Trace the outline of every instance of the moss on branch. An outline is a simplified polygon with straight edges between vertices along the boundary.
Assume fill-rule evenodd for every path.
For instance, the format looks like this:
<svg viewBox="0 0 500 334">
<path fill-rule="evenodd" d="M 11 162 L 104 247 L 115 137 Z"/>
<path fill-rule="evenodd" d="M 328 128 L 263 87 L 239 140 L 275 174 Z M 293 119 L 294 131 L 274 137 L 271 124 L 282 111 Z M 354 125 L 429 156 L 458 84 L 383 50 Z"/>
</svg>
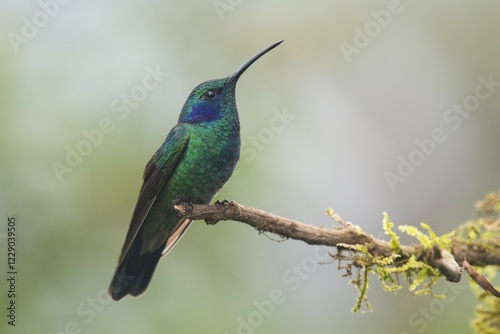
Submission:
<svg viewBox="0 0 500 334">
<path fill-rule="evenodd" d="M 232 220 L 247 224 L 261 232 L 271 232 L 287 239 L 300 240 L 311 245 L 322 245 L 334 247 L 337 251 L 330 256 L 339 261 L 347 276 L 351 277 L 350 283 L 356 286 L 359 293 L 352 311 L 371 310 L 367 295 L 369 284 L 369 272 L 376 276 L 385 290 L 391 292 L 402 289 L 401 280 L 406 281 L 410 292 L 416 295 L 431 295 L 437 298 L 445 298 L 433 293 L 432 287 L 441 276 L 454 283 L 461 280 L 461 268 L 457 262 L 461 263 L 466 258 L 471 265 L 482 267 L 500 265 L 500 192 L 488 194 L 484 199 L 476 202 L 477 218 L 458 226 L 455 230 L 438 237 L 428 224 L 421 223 L 420 227 L 405 225 L 398 226 L 398 231 L 415 238 L 416 244 L 402 245 L 398 234 L 393 229 L 395 224 L 390 221 L 388 213 L 383 213 L 382 227 L 389 240 L 378 239 L 363 231 L 361 227 L 344 220 L 332 209 L 327 209 L 327 214 L 341 226 L 332 228 L 320 227 L 306 224 L 233 202 L 223 201 L 213 205 L 180 203 L 175 206 L 181 216 L 197 220 L 204 220 L 209 224 L 215 224 L 222 220 Z M 484 302 L 476 313 L 477 318 L 473 322 L 477 328 L 488 325 L 486 320 L 491 320 L 491 314 L 500 315 L 500 299 L 494 300 L 486 299 L 492 296 L 484 293 L 477 297 Z M 500 329 L 500 320 L 490 328 Z"/>
</svg>

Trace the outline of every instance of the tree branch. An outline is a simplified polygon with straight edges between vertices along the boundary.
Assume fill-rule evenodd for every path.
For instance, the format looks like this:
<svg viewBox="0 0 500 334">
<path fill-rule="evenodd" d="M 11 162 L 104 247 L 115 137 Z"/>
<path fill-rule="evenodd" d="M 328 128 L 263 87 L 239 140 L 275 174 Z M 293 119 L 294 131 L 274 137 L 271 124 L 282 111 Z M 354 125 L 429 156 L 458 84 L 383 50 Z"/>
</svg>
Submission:
<svg viewBox="0 0 500 334">
<path fill-rule="evenodd" d="M 207 224 L 214 224 L 222 220 L 231 220 L 241 222 L 249 225 L 261 232 L 271 232 L 283 237 L 302 241 L 312 245 L 322 245 L 340 248 L 339 244 L 358 245 L 364 245 L 371 255 L 388 257 L 395 253 L 387 241 L 377 239 L 349 223 L 341 222 L 345 227 L 333 228 L 328 228 L 309 225 L 263 211 L 258 209 L 245 206 L 232 201 L 217 202 L 213 205 L 203 204 L 180 203 L 174 206 L 181 216 L 195 220 L 205 220 Z M 407 260 L 413 255 L 418 255 L 420 260 L 440 270 L 443 275 L 450 281 L 457 281 L 455 265 L 458 269 L 457 261 L 461 262 L 466 258 L 473 265 L 481 266 L 492 265 L 500 265 L 500 242 L 490 243 L 486 249 L 483 244 L 474 244 L 453 240 L 451 250 L 451 254 L 455 260 L 451 266 L 449 261 L 436 247 L 425 250 L 421 244 L 401 246 L 399 257 L 395 263 Z"/>
</svg>

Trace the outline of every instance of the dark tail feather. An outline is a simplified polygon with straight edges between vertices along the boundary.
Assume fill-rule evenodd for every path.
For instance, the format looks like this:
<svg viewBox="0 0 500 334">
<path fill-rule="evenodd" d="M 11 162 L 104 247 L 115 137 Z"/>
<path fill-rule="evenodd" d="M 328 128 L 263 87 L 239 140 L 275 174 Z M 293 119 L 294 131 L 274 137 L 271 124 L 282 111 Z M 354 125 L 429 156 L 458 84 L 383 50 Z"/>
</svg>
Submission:
<svg viewBox="0 0 500 334">
<path fill-rule="evenodd" d="M 154 253 L 147 253 L 140 255 L 140 241 L 136 240 L 128 251 L 127 254 L 117 269 L 110 284 L 108 291 L 113 300 L 117 301 L 129 294 L 136 296 L 145 291 L 151 279 L 157 264 L 160 259 L 163 249 L 162 247 L 158 248 Z"/>
</svg>

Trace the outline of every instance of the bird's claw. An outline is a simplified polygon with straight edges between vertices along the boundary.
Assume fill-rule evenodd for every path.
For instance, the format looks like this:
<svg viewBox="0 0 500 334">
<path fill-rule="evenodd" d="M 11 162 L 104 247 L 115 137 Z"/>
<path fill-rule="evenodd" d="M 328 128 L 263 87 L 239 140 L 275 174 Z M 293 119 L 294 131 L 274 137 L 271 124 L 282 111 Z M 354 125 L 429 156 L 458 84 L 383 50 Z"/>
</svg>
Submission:
<svg viewBox="0 0 500 334">
<path fill-rule="evenodd" d="M 192 212 L 193 208 L 192 204 L 188 202 L 181 202 L 174 205 L 174 209 L 176 209 L 181 216 L 185 216 Z"/>
<path fill-rule="evenodd" d="M 217 200 L 215 203 L 215 205 L 222 207 L 226 207 L 231 205 L 232 202 L 227 200 L 221 200 L 223 201 Z"/>
</svg>

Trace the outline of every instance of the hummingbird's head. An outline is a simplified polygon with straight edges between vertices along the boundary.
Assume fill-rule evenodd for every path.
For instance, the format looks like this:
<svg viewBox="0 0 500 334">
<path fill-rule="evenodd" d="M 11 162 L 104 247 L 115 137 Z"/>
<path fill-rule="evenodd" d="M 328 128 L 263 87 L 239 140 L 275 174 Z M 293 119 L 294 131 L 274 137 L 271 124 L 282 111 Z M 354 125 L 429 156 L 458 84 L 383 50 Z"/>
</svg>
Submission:
<svg viewBox="0 0 500 334">
<path fill-rule="evenodd" d="M 237 118 L 237 111 L 235 97 L 235 92 L 236 84 L 240 76 L 259 58 L 277 46 L 282 43 L 282 40 L 271 45 L 254 56 L 246 62 L 230 76 L 225 78 L 206 81 L 195 87 L 189 96 L 183 108 L 179 119 L 179 123 L 208 123 L 219 120 L 226 117 Z"/>
<path fill-rule="evenodd" d="M 189 96 L 182 110 L 179 120 L 180 123 L 209 123 L 223 118 L 224 114 L 236 111 L 235 92 L 236 81 L 232 82 L 228 76 L 227 78 L 211 80 L 202 83 L 195 87 Z"/>
</svg>

